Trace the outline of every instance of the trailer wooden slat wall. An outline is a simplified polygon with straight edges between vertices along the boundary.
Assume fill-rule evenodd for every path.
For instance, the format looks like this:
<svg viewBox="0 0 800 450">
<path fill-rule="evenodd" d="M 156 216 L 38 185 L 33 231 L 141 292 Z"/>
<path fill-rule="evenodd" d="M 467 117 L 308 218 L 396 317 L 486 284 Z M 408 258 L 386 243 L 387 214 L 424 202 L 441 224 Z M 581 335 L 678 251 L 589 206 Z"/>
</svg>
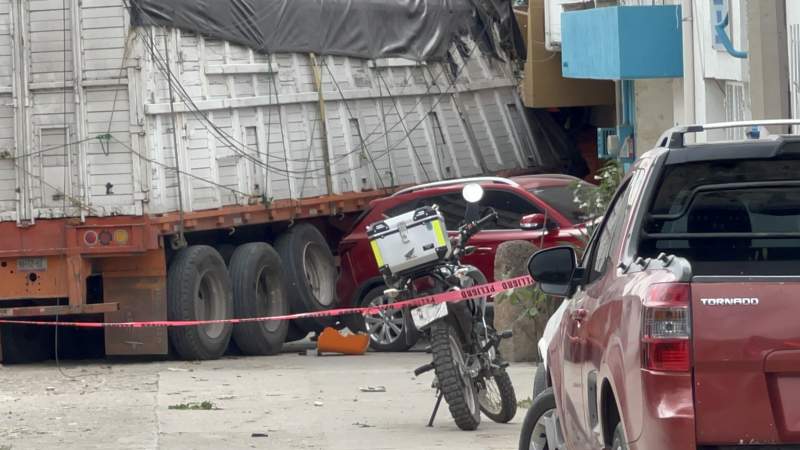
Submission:
<svg viewBox="0 0 800 450">
<path fill-rule="evenodd" d="M 252 49 L 182 31 L 151 28 L 130 29 L 128 13 L 120 0 L 0 0 L 0 220 L 26 222 L 44 218 L 155 214 L 177 211 L 180 203 L 187 212 L 260 202 L 328 195 L 325 167 L 329 166 L 331 195 L 521 167 L 536 159 L 528 126 L 512 114 L 519 105 L 511 72 L 505 63 L 487 58 L 476 49 L 468 59 L 453 51 L 454 65 L 393 59 L 371 60 L 302 54 L 260 54 Z M 318 62 L 326 120 L 323 128 L 313 63 Z M 172 116 L 165 66 L 168 54 L 176 100 Z M 456 71 L 457 83 L 450 85 Z"/>
</svg>

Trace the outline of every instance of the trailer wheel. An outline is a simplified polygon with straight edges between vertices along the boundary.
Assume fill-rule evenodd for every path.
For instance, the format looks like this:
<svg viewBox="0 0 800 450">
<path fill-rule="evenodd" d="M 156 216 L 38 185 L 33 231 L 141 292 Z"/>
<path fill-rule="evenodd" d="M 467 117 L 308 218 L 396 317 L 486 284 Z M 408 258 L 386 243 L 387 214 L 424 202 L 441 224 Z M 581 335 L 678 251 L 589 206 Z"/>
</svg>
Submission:
<svg viewBox="0 0 800 450">
<path fill-rule="evenodd" d="M 286 289 L 279 254 L 267 243 L 248 243 L 238 247 L 231 257 L 229 270 L 233 289 L 234 309 L 236 318 L 244 318 L 286 315 L 289 309 L 286 297 Z M 240 350 L 247 355 L 270 355 L 278 353 L 282 348 L 288 329 L 288 321 L 282 320 L 242 323 L 234 325 L 233 338 Z"/>
<path fill-rule="evenodd" d="M 230 278 L 223 259 L 213 247 L 199 245 L 184 248 L 174 258 L 169 268 L 167 289 L 168 297 L 168 317 L 170 321 L 215 320 L 232 318 L 234 311 Z M 229 343 L 233 326 L 229 323 L 214 324 L 184 327 L 171 327 L 168 332 L 169 339 L 180 358 L 192 360 L 202 360 L 217 359 L 223 355 Z"/>
<path fill-rule="evenodd" d="M 293 313 L 313 312 L 327 310 L 334 306 L 336 301 L 335 288 L 337 273 L 334 258 L 326 240 L 317 228 L 309 224 L 298 224 L 283 234 L 275 241 L 275 247 L 283 262 L 289 295 L 288 296 L 290 308 Z M 334 318 L 315 318 L 299 319 L 294 322 L 305 332 L 318 332 L 334 323 Z"/>
<path fill-rule="evenodd" d="M 290 321 L 288 327 L 287 335 L 284 342 L 293 342 L 302 340 L 306 338 L 309 334 L 309 332 L 303 330 L 298 327 L 299 326 L 292 321 Z"/>
</svg>

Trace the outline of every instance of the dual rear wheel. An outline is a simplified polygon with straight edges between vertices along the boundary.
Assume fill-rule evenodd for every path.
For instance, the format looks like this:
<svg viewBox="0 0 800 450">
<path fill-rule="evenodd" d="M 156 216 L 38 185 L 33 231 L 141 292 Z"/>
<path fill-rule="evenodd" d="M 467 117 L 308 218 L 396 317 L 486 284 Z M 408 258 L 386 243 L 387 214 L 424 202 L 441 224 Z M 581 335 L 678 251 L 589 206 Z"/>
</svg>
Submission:
<svg viewBox="0 0 800 450">
<path fill-rule="evenodd" d="M 303 223 L 295 226 L 280 235 L 275 242 L 275 247 L 263 242 L 246 243 L 237 247 L 231 244 L 222 244 L 215 248 L 204 245 L 195 245 L 180 249 L 169 266 L 167 286 L 167 316 L 170 321 L 197 321 L 276 316 L 298 313 L 323 311 L 335 306 L 335 293 L 336 271 L 335 262 L 327 241 L 319 230 L 311 224 Z M 224 354 L 232 338 L 243 353 L 249 355 L 270 355 L 279 352 L 284 342 L 301 339 L 311 332 L 319 332 L 326 326 L 333 325 L 333 319 L 321 317 L 292 321 L 280 320 L 232 324 L 222 322 L 203 325 L 170 328 L 168 333 L 171 346 L 180 358 L 196 360 L 215 359 Z"/>
</svg>

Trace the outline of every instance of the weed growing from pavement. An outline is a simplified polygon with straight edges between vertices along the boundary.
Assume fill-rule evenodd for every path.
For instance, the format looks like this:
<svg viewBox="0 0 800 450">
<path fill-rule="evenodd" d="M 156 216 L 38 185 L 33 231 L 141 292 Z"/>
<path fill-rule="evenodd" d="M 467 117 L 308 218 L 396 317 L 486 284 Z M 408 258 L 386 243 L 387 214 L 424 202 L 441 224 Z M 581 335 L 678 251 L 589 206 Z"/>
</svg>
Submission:
<svg viewBox="0 0 800 450">
<path fill-rule="evenodd" d="M 533 402 L 531 398 L 525 398 L 527 399 L 519 400 L 516 405 L 520 408 L 528 409 L 531 407 Z"/>
<path fill-rule="evenodd" d="M 220 410 L 213 402 L 207 401 L 203 401 L 201 402 L 192 402 L 180 404 L 172 405 L 169 406 L 168 409 L 173 410 Z"/>
</svg>

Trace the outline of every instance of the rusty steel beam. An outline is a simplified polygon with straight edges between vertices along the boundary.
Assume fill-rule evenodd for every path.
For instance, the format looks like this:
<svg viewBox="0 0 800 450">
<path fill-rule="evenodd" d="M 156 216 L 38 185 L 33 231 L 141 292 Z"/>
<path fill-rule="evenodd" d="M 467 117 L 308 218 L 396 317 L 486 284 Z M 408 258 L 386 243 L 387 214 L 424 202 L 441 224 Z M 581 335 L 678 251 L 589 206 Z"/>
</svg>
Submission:
<svg viewBox="0 0 800 450">
<path fill-rule="evenodd" d="M 20 318 L 29 317 L 52 316 L 58 315 L 61 316 L 76 315 L 99 314 L 114 312 L 119 310 L 119 303 L 101 303 L 99 304 L 75 305 L 62 305 L 40 306 L 22 307 L 0 308 L 0 318 Z"/>
</svg>

